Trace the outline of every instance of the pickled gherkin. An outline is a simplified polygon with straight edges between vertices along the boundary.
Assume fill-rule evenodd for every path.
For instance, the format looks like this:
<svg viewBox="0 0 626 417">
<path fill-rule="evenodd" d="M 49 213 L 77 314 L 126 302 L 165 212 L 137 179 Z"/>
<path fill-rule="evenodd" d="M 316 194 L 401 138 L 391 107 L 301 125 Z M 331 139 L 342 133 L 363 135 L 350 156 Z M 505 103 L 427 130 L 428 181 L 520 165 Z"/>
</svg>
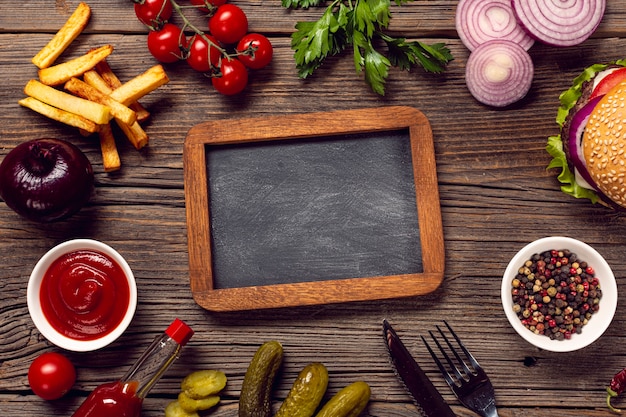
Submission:
<svg viewBox="0 0 626 417">
<path fill-rule="evenodd" d="M 209 396 L 196 399 L 189 396 L 184 392 L 180 392 L 178 396 L 178 402 L 181 408 L 183 408 L 186 412 L 193 413 L 193 412 L 207 410 L 217 405 L 220 401 L 220 397 L 216 395 L 209 395 Z"/>
<path fill-rule="evenodd" d="M 332 397 L 319 412 L 315 417 L 357 417 L 365 408 L 369 401 L 371 393 L 370 386 L 366 383 L 361 381 L 357 381 L 345 387 Z"/>
<path fill-rule="evenodd" d="M 320 363 L 313 363 L 308 365 L 301 371 L 293 384 L 291 389 L 287 397 L 283 402 L 275 417 L 309 417 L 313 416 L 326 391 L 328 383 L 328 372 L 325 366 Z"/>
<path fill-rule="evenodd" d="M 272 417 L 271 391 L 279 369 L 282 363 L 283 353 L 283 347 L 278 341 L 269 341 L 259 347 L 247 369 L 243 382 L 240 395 L 238 416 L 241 417 Z"/>
<path fill-rule="evenodd" d="M 196 412 L 188 412 L 183 409 L 178 401 L 172 401 L 166 406 L 165 411 L 165 417 L 199 417 L 199 414 Z"/>
<path fill-rule="evenodd" d="M 166 407 L 165 412 L 165 417 L 199 417 L 198 411 L 202 411 L 207 410 L 215 406 L 220 402 L 220 398 L 217 394 L 224 388 L 227 382 L 227 378 L 223 372 L 214 370 L 201 370 L 193 372 L 185 377 L 181 383 L 181 391 L 178 396 L 178 399 L 169 403 Z"/>
<path fill-rule="evenodd" d="M 220 392 L 226 386 L 227 378 L 223 372 L 215 370 L 201 370 L 193 372 L 185 377 L 181 383 L 181 390 L 189 397 L 193 399 L 200 399 L 214 395 Z"/>
</svg>

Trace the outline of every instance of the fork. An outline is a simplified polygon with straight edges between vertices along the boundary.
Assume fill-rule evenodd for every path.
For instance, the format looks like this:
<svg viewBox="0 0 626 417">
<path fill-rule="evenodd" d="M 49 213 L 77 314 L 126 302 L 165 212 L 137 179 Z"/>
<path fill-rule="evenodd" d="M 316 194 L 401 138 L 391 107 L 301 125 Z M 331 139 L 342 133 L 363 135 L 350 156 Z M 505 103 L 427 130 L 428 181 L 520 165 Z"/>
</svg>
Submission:
<svg viewBox="0 0 626 417">
<path fill-rule="evenodd" d="M 499 417 L 496 407 L 494 389 L 488 377 L 480 365 L 463 344 L 448 323 L 444 319 L 444 323 L 469 362 L 469 366 L 439 326 L 435 326 L 439 333 L 456 359 L 456 363 L 449 355 L 432 331 L 428 332 L 445 359 L 450 370 L 449 372 L 422 335 L 421 337 L 427 349 L 437 365 L 445 380 L 461 403 L 467 408 L 484 417 Z"/>
</svg>

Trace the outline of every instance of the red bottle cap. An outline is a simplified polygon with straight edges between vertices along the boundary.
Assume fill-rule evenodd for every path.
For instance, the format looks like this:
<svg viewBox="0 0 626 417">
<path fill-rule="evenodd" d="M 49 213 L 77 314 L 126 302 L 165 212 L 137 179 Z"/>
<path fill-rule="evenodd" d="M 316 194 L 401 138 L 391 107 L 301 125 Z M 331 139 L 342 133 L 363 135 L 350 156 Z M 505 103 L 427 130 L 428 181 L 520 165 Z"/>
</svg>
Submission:
<svg viewBox="0 0 626 417">
<path fill-rule="evenodd" d="M 185 323 L 181 319 L 176 318 L 170 325 L 166 330 L 165 333 L 179 344 L 183 346 L 187 343 L 194 333 L 194 331 Z"/>
</svg>

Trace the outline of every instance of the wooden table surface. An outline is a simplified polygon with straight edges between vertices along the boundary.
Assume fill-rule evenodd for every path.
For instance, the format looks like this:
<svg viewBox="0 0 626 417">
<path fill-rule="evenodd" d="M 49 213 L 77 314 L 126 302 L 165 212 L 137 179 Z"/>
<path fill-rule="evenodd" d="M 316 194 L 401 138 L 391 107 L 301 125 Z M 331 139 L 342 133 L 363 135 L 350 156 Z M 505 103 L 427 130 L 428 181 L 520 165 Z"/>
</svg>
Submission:
<svg viewBox="0 0 626 417">
<path fill-rule="evenodd" d="M 68 416 L 96 385 L 120 377 L 157 334 L 176 316 L 186 321 L 197 331 L 188 347 L 144 402 L 144 416 L 162 416 L 165 405 L 176 396 L 181 378 L 193 369 L 222 369 L 229 379 L 220 405 L 210 416 L 235 416 L 243 375 L 254 352 L 264 341 L 279 340 L 285 347 L 284 371 L 273 400 L 278 407 L 299 370 L 310 362 L 322 361 L 330 371 L 329 394 L 358 379 L 370 383 L 373 395 L 364 416 L 415 416 L 419 414 L 392 371 L 381 337 L 381 319 L 389 318 L 458 416 L 474 415 L 459 404 L 436 371 L 418 337 L 445 319 L 451 323 L 484 367 L 494 383 L 500 416 L 608 416 L 604 390 L 614 373 L 626 365 L 626 323 L 621 296 L 615 318 L 604 335 L 593 345 L 573 353 L 542 352 L 523 341 L 507 323 L 499 298 L 501 276 L 512 255 L 529 241 L 549 235 L 568 235 L 593 245 L 613 267 L 620 288 L 626 274 L 626 220 L 616 212 L 562 195 L 553 172 L 547 171 L 546 138 L 558 131 L 554 122 L 559 94 L 586 65 L 621 58 L 626 47 L 626 2 L 609 1 L 603 21 L 593 38 L 578 46 L 562 49 L 536 44 L 530 52 L 536 67 L 533 85 L 527 97 L 510 109 L 498 110 L 479 105 L 465 88 L 464 69 L 469 54 L 459 40 L 454 27 L 455 0 L 417 0 L 399 8 L 393 5 L 392 31 L 410 38 L 447 43 L 455 58 L 443 76 L 391 70 L 385 97 L 372 93 L 354 71 L 350 55 L 331 59 L 305 82 L 297 78 L 289 37 L 296 21 L 318 18 L 320 9 L 286 12 L 277 1 L 237 0 L 248 15 L 251 30 L 268 34 L 276 50 L 271 67 L 254 73 L 245 94 L 230 98 L 215 93 L 203 76 L 180 64 L 165 66 L 171 81 L 142 100 L 153 115 L 146 128 L 151 143 L 139 152 L 120 139 L 121 171 L 104 173 L 97 142 L 18 105 L 25 83 L 37 74 L 29 59 L 45 44 L 78 4 L 77 0 L 29 0 L 4 6 L 0 18 L 0 62 L 3 78 L 0 88 L 0 153 L 3 157 L 17 144 L 40 136 L 70 139 L 86 153 L 95 168 L 96 190 L 88 205 L 71 219 L 54 224 L 32 224 L 0 203 L 0 411 L 3 415 Z M 201 122 L 253 117 L 385 106 L 406 105 L 421 110 L 432 123 L 445 243 L 445 279 L 437 291 L 421 297 L 247 312 L 212 313 L 196 305 L 190 292 L 183 171 L 183 145 L 188 129 Z M 33 325 L 26 306 L 27 277 L 40 256 L 59 242 L 78 237 L 99 239 L 114 247 L 126 258 L 136 277 L 139 291 L 137 312 L 128 330 L 114 344 L 94 353 L 66 353 L 78 369 L 78 380 L 68 397 L 47 403 L 34 395 L 27 384 L 27 369 L 40 353 L 60 350 L 45 340 Z M 63 57 L 77 56 L 89 48 L 110 42 L 116 48 L 108 61 L 123 81 L 156 64 L 146 48 L 146 30 L 134 17 L 132 4 L 125 0 L 91 1 L 92 18 L 88 27 Z"/>
</svg>

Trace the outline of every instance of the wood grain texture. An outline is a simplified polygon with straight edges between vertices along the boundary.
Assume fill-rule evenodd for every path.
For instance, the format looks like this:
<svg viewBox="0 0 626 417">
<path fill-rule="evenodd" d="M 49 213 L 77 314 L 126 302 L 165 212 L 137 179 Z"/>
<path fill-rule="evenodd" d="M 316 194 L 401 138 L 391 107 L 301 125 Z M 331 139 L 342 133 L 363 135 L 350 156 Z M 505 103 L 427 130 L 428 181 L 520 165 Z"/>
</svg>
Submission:
<svg viewBox="0 0 626 417">
<path fill-rule="evenodd" d="M 289 38 L 296 21 L 317 18 L 319 10 L 284 11 L 278 1 L 237 1 L 250 14 L 250 28 L 268 34 L 276 49 L 272 66 L 253 74 L 249 88 L 240 97 L 230 98 L 213 93 L 205 78 L 182 65 L 166 66 L 171 82 L 141 100 L 153 115 L 146 126 L 151 143 L 139 152 L 119 138 L 122 169 L 115 173 L 103 173 L 97 142 L 18 106 L 25 83 L 37 74 L 30 60 L 71 13 L 78 0 L 31 0 L 4 6 L 0 19 L 0 66 L 4 80 L 0 86 L 0 157 L 24 140 L 45 136 L 65 138 L 78 145 L 92 161 L 96 174 L 96 189 L 88 206 L 66 222 L 44 225 L 26 222 L 0 203 L 0 410 L 3 415 L 68 416 L 97 384 L 120 377 L 151 341 L 177 315 L 197 330 L 187 349 L 145 401 L 143 416 L 162 416 L 165 405 L 175 397 L 181 378 L 193 369 L 221 368 L 229 378 L 221 406 L 209 415 L 229 417 L 237 416 L 237 400 L 245 369 L 258 345 L 273 338 L 284 343 L 286 356 L 281 379 L 273 398 L 278 407 L 300 369 L 312 361 L 322 361 L 330 371 L 329 394 L 359 378 L 372 385 L 372 401 L 363 416 L 417 416 L 417 411 L 391 369 L 382 339 L 381 320 L 390 320 L 458 416 L 472 416 L 453 398 L 418 338 L 446 318 L 489 373 L 495 387 L 501 417 L 564 416 L 611 416 L 605 406 L 605 387 L 614 373 L 624 367 L 626 320 L 622 294 L 615 319 L 601 340 L 578 352 L 561 354 L 540 351 L 524 343 L 508 325 L 498 300 L 501 275 L 513 254 L 531 240 L 560 233 L 584 240 L 598 250 L 614 269 L 620 290 L 625 283 L 626 222 L 623 215 L 561 194 L 554 172 L 545 169 L 551 157 L 544 151 L 547 137 L 558 132 L 554 121 L 559 94 L 586 65 L 621 58 L 626 46 L 626 2 L 609 0 L 605 17 L 594 37 L 581 45 L 563 50 L 535 44 L 530 52 L 535 64 L 535 76 L 529 96 L 509 109 L 498 110 L 479 105 L 466 90 L 464 81 L 467 52 L 454 32 L 455 0 L 416 0 L 394 10 L 392 29 L 409 37 L 447 43 L 455 58 L 443 76 L 392 70 L 384 98 L 371 93 L 355 70 L 349 54 L 329 60 L 308 80 L 297 79 Z M 189 130 L 198 123 L 220 121 L 226 130 L 233 119 L 376 107 L 384 105 L 410 106 L 425 113 L 432 127 L 445 245 L 445 279 L 439 288 L 428 295 L 404 299 L 290 308 L 255 312 L 210 313 L 194 302 L 190 286 L 182 146 Z M 34 328 L 26 307 L 26 287 L 29 273 L 41 255 L 55 244 L 76 237 L 96 238 L 110 244 L 126 258 L 137 278 L 139 301 L 137 313 L 128 331 L 117 342 L 96 354 L 67 354 L 78 368 L 78 380 L 70 395 L 60 401 L 45 402 L 32 395 L 26 377 L 29 365 L 39 353 L 56 350 Z M 124 82 L 155 64 L 145 47 L 146 31 L 136 20 L 127 0 L 100 0 L 91 3 L 93 14 L 90 25 L 60 59 L 77 56 L 98 45 L 111 44 L 116 48 L 108 62 Z"/>
</svg>

